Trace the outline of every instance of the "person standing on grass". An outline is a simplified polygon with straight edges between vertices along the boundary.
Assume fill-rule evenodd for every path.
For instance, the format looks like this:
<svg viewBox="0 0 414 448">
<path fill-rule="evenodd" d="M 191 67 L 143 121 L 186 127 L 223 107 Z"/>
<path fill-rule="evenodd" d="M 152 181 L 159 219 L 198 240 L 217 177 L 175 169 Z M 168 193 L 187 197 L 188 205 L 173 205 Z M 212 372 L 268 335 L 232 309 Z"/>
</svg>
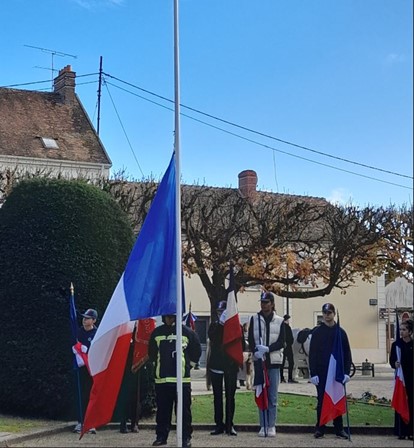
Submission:
<svg viewBox="0 0 414 448">
<path fill-rule="evenodd" d="M 322 306 L 323 322 L 313 330 L 310 343 L 309 358 L 310 382 L 316 386 L 317 390 L 317 418 L 316 429 L 314 435 L 315 438 L 322 438 L 325 433 L 325 425 L 320 425 L 321 414 L 328 374 L 328 369 L 333 349 L 337 331 L 340 331 L 340 335 L 342 346 L 344 377 L 343 384 L 346 384 L 350 379 L 350 371 L 352 359 L 350 346 L 346 332 L 335 322 L 335 307 L 332 303 L 327 303 Z M 343 430 L 343 419 L 341 415 L 333 419 L 333 424 L 337 438 L 349 439 L 349 435 Z"/>
<path fill-rule="evenodd" d="M 209 434 L 214 435 L 226 433 L 231 436 L 237 436 L 233 421 L 235 410 L 235 396 L 237 384 L 237 378 L 239 366 L 233 359 L 229 357 L 224 348 L 223 343 L 224 319 L 222 318 L 223 314 L 226 309 L 226 301 L 219 301 L 216 307 L 216 320 L 210 324 L 208 331 L 208 335 L 210 342 L 210 354 L 208 364 L 208 368 L 213 389 L 214 405 L 214 411 L 215 429 Z M 224 380 L 225 403 L 225 424 L 223 420 L 224 415 L 223 408 L 223 382 Z"/>
<path fill-rule="evenodd" d="M 394 432 L 400 440 L 407 438 L 413 441 L 413 355 L 413 321 L 409 319 L 400 324 L 399 338 L 392 343 L 390 354 L 390 366 L 394 369 L 402 368 L 404 379 L 408 403 L 409 417 L 408 423 L 404 422 L 399 414 L 396 412 L 395 419 Z M 400 347 L 400 363 L 397 358 L 397 347 Z"/>
<path fill-rule="evenodd" d="M 260 426 L 259 437 L 276 437 L 277 406 L 278 388 L 280 380 L 280 370 L 282 366 L 283 358 L 283 349 L 285 345 L 285 333 L 284 329 L 283 318 L 277 315 L 274 308 L 275 304 L 273 294 L 269 292 L 263 292 L 260 297 L 260 302 L 261 310 L 250 318 L 248 342 L 253 352 L 253 358 L 256 360 L 264 359 L 268 374 L 269 380 L 269 386 L 266 391 L 268 400 L 268 407 L 266 411 L 259 411 Z"/>
</svg>

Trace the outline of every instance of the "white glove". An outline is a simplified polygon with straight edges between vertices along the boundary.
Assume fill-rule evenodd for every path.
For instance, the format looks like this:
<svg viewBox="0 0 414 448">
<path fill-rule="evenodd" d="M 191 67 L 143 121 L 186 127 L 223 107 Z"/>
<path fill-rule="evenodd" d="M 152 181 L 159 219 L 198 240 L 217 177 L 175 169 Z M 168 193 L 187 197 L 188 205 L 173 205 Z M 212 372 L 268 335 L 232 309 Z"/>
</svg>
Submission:
<svg viewBox="0 0 414 448">
<path fill-rule="evenodd" d="M 350 381 L 350 376 L 346 374 L 345 373 L 344 378 L 342 382 L 343 385 L 344 383 L 344 385 Z"/>
<path fill-rule="evenodd" d="M 87 353 L 88 351 L 88 347 L 84 345 L 81 345 L 81 349 L 82 353 Z"/>
<path fill-rule="evenodd" d="M 264 353 L 268 353 L 269 351 L 269 347 L 267 346 L 261 345 L 257 345 L 256 347 L 256 351 L 259 351 Z"/>
<path fill-rule="evenodd" d="M 319 384 L 319 376 L 316 375 L 316 376 L 311 377 L 310 380 L 311 383 L 316 386 Z"/>
<path fill-rule="evenodd" d="M 223 325 L 224 325 L 224 324 L 226 320 L 226 310 L 224 310 L 221 315 L 219 321 L 220 324 Z"/>
<path fill-rule="evenodd" d="M 259 355 L 256 351 L 253 355 L 253 360 L 255 361 L 259 361 L 257 360 L 262 359 L 263 355 L 260 357 L 259 356 Z"/>
</svg>

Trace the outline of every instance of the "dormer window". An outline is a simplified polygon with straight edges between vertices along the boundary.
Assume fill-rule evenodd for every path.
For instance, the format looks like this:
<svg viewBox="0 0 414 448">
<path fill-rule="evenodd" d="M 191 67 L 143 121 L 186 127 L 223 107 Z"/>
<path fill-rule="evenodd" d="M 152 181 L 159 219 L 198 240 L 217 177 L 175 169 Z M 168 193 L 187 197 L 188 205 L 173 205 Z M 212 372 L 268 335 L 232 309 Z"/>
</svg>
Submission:
<svg viewBox="0 0 414 448">
<path fill-rule="evenodd" d="M 55 139 L 51 138 L 41 137 L 41 142 L 42 140 L 43 146 L 47 149 L 59 149 L 59 147 Z"/>
</svg>

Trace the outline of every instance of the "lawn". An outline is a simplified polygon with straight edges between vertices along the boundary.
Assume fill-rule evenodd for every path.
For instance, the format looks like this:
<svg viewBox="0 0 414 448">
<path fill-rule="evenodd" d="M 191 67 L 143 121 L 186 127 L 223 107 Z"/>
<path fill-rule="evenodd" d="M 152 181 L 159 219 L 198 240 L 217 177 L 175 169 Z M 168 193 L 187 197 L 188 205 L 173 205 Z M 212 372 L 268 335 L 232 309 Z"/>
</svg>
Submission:
<svg viewBox="0 0 414 448">
<path fill-rule="evenodd" d="M 314 425 L 316 418 L 316 398 L 307 396 L 280 393 L 278 397 L 278 424 L 295 424 Z M 350 425 L 357 426 L 393 426 L 394 422 L 394 411 L 389 405 L 373 404 L 369 404 L 352 400 L 348 402 L 349 417 Z M 254 397 L 253 393 L 245 392 L 236 394 L 236 408 L 234 424 L 258 424 L 258 409 L 254 401 Z M 193 397 L 192 410 L 194 423 L 209 423 L 214 424 L 213 395 L 199 395 Z"/>
</svg>

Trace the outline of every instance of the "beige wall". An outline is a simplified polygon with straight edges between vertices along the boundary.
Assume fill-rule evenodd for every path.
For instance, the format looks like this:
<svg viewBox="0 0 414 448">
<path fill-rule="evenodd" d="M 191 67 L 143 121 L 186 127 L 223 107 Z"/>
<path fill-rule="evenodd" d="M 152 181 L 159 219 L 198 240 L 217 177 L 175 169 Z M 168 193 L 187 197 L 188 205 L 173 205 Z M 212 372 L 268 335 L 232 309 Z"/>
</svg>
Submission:
<svg viewBox="0 0 414 448">
<path fill-rule="evenodd" d="M 386 321 L 378 318 L 378 309 L 385 302 L 384 287 L 384 276 L 378 278 L 372 283 L 358 281 L 354 286 L 347 289 L 343 296 L 338 289 L 328 296 L 308 299 L 289 299 L 289 313 L 291 317 L 291 328 L 315 327 L 317 320 L 317 315 L 321 313 L 322 305 L 327 302 L 333 303 L 340 315 L 340 323 L 347 332 L 350 342 L 354 363 L 360 363 L 366 360 L 375 363 L 387 363 L 385 333 Z M 194 275 L 190 278 L 185 278 L 186 298 L 187 306 L 191 301 L 192 311 L 196 316 L 210 316 L 209 300 L 198 276 Z M 237 295 L 240 318 L 242 322 L 246 321 L 250 315 L 260 310 L 259 302 L 260 289 L 248 291 Z M 278 314 L 283 316 L 286 312 L 286 298 L 276 297 L 276 310 Z M 378 305 L 369 305 L 369 299 L 378 299 Z"/>
</svg>

